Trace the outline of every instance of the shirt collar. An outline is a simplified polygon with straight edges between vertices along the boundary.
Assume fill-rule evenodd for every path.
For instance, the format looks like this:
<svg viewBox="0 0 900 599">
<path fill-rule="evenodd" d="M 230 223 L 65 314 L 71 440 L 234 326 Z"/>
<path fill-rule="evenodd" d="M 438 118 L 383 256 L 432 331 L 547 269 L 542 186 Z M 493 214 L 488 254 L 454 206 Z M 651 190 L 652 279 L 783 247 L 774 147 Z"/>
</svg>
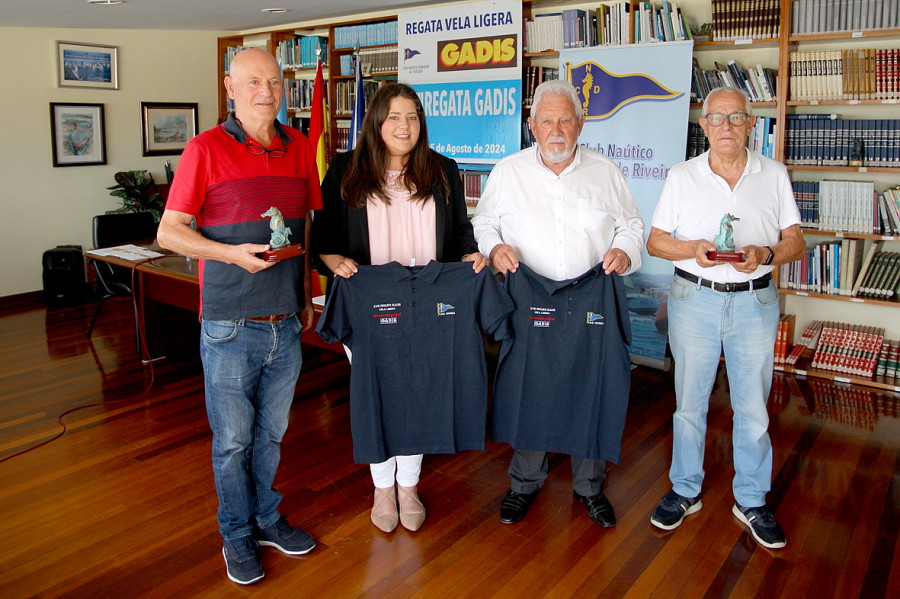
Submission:
<svg viewBox="0 0 900 599">
<path fill-rule="evenodd" d="M 443 268 L 444 264 L 435 260 L 431 260 L 424 266 L 419 266 L 407 267 L 395 261 L 391 262 L 386 265 L 390 270 L 391 276 L 395 282 L 400 282 L 409 278 L 414 275 L 432 284 L 439 276 Z"/>
<path fill-rule="evenodd" d="M 242 144 L 248 144 L 247 137 L 243 129 L 233 113 L 229 113 L 226 121 L 221 126 L 225 132 L 229 134 L 235 140 Z M 292 139 L 288 132 L 284 128 L 276 118 L 274 125 L 277 136 L 281 139 L 285 148 Z"/>
<path fill-rule="evenodd" d="M 534 280 L 551 296 L 564 289 L 576 285 L 585 280 L 597 277 L 605 274 L 602 267 L 602 263 L 594 266 L 587 271 L 574 278 L 556 281 L 538 274 L 529 267 L 520 262 L 519 268 L 528 272 L 530 277 Z"/>
</svg>

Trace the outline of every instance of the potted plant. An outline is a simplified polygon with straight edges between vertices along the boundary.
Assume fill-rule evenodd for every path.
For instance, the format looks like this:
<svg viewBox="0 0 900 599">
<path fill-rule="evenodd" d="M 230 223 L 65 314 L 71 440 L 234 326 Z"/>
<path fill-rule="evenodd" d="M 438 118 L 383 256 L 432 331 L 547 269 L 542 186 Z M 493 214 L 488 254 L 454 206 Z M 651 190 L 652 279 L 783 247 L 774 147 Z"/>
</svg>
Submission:
<svg viewBox="0 0 900 599">
<path fill-rule="evenodd" d="M 159 222 L 164 206 L 164 202 L 151 174 L 147 170 L 119 171 L 114 176 L 117 185 L 109 187 L 110 195 L 121 199 L 122 206 L 114 210 L 108 210 L 106 214 L 137 212 L 147 211 L 153 214 L 155 221 Z"/>
</svg>

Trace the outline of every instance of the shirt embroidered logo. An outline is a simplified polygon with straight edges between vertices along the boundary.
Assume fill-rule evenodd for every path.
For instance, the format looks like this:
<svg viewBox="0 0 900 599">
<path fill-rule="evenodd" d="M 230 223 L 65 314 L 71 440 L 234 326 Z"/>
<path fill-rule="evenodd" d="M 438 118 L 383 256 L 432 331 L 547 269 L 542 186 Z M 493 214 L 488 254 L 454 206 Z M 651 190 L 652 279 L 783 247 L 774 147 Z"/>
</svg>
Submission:
<svg viewBox="0 0 900 599">
<path fill-rule="evenodd" d="M 437 316 L 453 315 L 456 313 L 451 311 L 456 309 L 455 307 L 449 304 L 446 304 L 441 302 L 437 302 L 436 306 L 437 306 Z"/>
<path fill-rule="evenodd" d="M 586 319 L 586 324 L 591 325 L 599 325 L 601 326 L 605 324 L 603 321 L 604 320 L 604 316 L 600 314 L 595 313 L 588 311 Z"/>
</svg>

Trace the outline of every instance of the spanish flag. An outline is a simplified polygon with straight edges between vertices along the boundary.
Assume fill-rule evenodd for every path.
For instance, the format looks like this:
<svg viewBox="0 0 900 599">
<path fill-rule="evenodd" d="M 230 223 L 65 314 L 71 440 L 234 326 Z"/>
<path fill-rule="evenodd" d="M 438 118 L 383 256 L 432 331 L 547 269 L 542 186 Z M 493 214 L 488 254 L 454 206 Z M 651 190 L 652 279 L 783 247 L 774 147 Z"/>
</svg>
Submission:
<svg viewBox="0 0 900 599">
<path fill-rule="evenodd" d="M 321 59 L 317 59 L 317 68 L 314 85 L 309 132 L 309 139 L 315 154 L 320 182 L 324 177 L 328 166 L 327 147 L 328 128 L 326 115 L 328 115 Z"/>
</svg>

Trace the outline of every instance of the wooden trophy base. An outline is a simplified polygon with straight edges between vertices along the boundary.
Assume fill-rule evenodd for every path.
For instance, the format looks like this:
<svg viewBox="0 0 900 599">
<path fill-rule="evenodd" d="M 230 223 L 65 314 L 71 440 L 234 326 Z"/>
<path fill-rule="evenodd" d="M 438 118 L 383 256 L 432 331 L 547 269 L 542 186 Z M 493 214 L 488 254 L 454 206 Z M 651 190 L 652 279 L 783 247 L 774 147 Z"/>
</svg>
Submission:
<svg viewBox="0 0 900 599">
<path fill-rule="evenodd" d="M 261 254 L 261 259 L 262 259 L 268 262 L 276 262 L 304 254 L 305 252 L 300 244 L 294 244 L 280 248 L 268 250 Z"/>
<path fill-rule="evenodd" d="M 745 259 L 742 253 L 738 252 L 716 251 L 715 250 L 707 252 L 707 256 L 711 261 L 724 262 L 741 262 Z"/>
</svg>

